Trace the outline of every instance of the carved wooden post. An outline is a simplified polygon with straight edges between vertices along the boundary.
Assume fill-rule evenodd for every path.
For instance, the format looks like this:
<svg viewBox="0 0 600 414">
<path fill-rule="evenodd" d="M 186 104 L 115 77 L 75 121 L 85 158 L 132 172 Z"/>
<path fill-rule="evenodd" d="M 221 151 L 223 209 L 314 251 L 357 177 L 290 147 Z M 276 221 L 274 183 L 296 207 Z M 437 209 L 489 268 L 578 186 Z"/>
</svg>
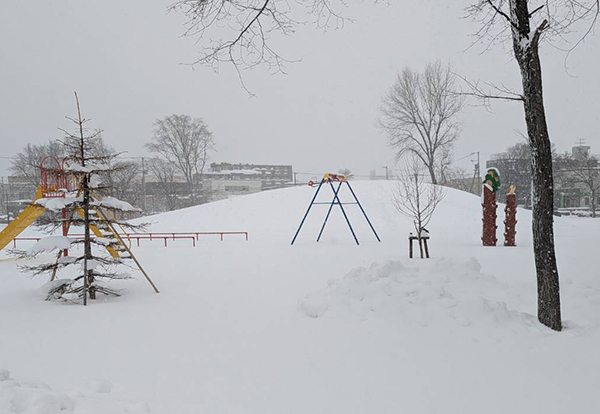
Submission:
<svg viewBox="0 0 600 414">
<path fill-rule="evenodd" d="M 489 168 L 483 184 L 483 232 L 482 241 L 484 246 L 496 246 L 497 241 L 496 232 L 497 227 L 496 222 L 497 214 L 496 191 L 500 185 L 499 174 L 495 168 Z"/>
<path fill-rule="evenodd" d="M 516 246 L 515 242 L 516 230 L 516 196 L 515 192 L 516 188 L 514 185 L 511 185 L 508 191 L 506 200 L 505 215 L 505 221 L 504 219 L 505 229 L 504 235 L 505 239 L 504 244 L 506 246 Z"/>
</svg>

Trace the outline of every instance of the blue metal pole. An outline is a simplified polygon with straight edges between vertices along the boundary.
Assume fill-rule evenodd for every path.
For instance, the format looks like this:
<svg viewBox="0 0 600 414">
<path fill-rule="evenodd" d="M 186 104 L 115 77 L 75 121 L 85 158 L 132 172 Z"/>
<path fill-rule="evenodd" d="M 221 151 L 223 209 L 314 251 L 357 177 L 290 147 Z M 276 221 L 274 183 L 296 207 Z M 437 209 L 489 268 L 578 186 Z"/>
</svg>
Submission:
<svg viewBox="0 0 600 414">
<path fill-rule="evenodd" d="M 341 181 L 338 186 L 337 190 L 334 190 L 334 198 L 333 198 L 329 208 L 325 219 L 317 239 L 317 242 L 319 242 L 331 212 L 333 207 L 334 206 L 336 197 L 341 187 L 342 183 Z"/>
<path fill-rule="evenodd" d="M 348 186 L 356 202 L 361 210 L 369 225 L 378 241 L 381 242 L 381 241 L 378 235 L 368 217 L 365 211 L 359 201 L 357 197 L 349 183 L 349 182 L 345 181 Z"/>
<path fill-rule="evenodd" d="M 317 189 L 302 220 L 292 241 L 291 240 L 291 245 L 293 245 L 304 223 L 319 192 L 325 180 L 323 179 L 322 179 Z"/>
<path fill-rule="evenodd" d="M 340 199 L 339 199 L 331 181 L 329 183 L 334 193 L 334 200 L 338 200 L 337 201 L 340 207 L 348 225 L 351 231 L 357 245 L 359 245 L 360 244 L 354 231 L 347 216 Z"/>
</svg>

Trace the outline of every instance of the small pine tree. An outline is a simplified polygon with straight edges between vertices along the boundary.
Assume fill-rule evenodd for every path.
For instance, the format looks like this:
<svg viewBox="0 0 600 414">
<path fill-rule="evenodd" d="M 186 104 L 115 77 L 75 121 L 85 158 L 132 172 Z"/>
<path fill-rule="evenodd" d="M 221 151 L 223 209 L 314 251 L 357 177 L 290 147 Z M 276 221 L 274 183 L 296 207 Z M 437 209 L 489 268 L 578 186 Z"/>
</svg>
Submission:
<svg viewBox="0 0 600 414">
<path fill-rule="evenodd" d="M 116 213 L 140 211 L 127 203 L 102 194 L 108 194 L 110 188 L 102 184 L 109 181 L 105 178 L 120 168 L 118 163 L 111 163 L 117 154 L 97 151 L 96 145 L 101 144 L 100 130 L 88 134 L 85 124 L 90 120 L 82 118 L 78 96 L 75 92 L 77 107 L 77 118 L 69 118 L 76 126 L 75 134 L 62 129 L 66 136 L 61 140 L 67 155 L 63 164 L 63 172 L 74 185 L 74 190 L 69 192 L 65 189 L 58 189 L 64 192 L 64 197 L 42 198 L 35 202 L 53 212 L 63 211 L 63 214 L 49 214 L 46 220 L 47 230 L 54 231 L 64 225 L 83 227 L 83 235 L 79 240 L 63 236 L 51 236 L 42 239 L 28 251 L 14 252 L 23 257 L 34 257 L 41 253 L 58 250 L 57 259 L 52 262 L 21 267 L 35 275 L 49 273 L 52 277 L 46 300 L 80 301 L 86 306 L 88 299 L 95 300 L 98 294 L 118 296 L 120 291 L 108 285 L 107 281 L 132 278 L 129 274 L 116 271 L 119 266 L 125 264 L 125 260 L 132 259 L 139 265 L 115 228 L 134 230 L 142 227 L 116 218 Z M 75 265 L 75 277 L 54 280 L 54 276 L 61 270 Z M 63 253 L 70 247 L 74 248 L 76 256 L 67 256 Z M 156 288 L 144 272 L 145 276 L 157 292 Z"/>
</svg>

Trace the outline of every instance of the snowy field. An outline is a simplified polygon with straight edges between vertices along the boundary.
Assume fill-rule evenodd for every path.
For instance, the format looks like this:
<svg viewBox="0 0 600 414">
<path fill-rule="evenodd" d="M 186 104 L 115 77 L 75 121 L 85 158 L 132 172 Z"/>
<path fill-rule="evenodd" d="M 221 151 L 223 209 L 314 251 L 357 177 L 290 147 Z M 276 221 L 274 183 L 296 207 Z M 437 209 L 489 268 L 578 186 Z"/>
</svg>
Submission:
<svg viewBox="0 0 600 414">
<path fill-rule="evenodd" d="M 196 248 L 187 240 L 172 242 L 166 249 L 160 241 L 145 241 L 134 251 L 160 289 L 157 295 L 138 273 L 136 280 L 118 282 L 124 296 L 94 302 L 87 307 L 42 301 L 39 289 L 46 281 L 19 273 L 16 260 L 2 253 L 0 259 L 0 413 L 255 413 L 259 414 L 408 413 L 596 413 L 600 404 L 600 256 L 598 248 L 600 220 L 558 217 L 555 225 L 565 327 L 562 333 L 551 332 L 536 322 L 536 290 L 529 212 L 518 210 L 517 248 L 482 247 L 480 198 L 450 189 L 430 226 L 432 260 L 407 259 L 407 235 L 413 229 L 410 220 L 399 215 L 391 205 L 392 182 L 357 182 L 352 184 L 383 241 L 378 243 L 355 206 L 347 206 L 361 245 L 356 246 L 339 210 L 334 211 L 320 243 L 314 242 L 328 207 L 316 206 L 294 246 L 289 243 L 315 190 L 308 187 L 270 191 L 150 217 L 153 231 L 249 231 L 250 241 L 238 236 L 201 238 Z M 502 244 L 502 210 L 499 206 L 499 239 Z"/>
</svg>

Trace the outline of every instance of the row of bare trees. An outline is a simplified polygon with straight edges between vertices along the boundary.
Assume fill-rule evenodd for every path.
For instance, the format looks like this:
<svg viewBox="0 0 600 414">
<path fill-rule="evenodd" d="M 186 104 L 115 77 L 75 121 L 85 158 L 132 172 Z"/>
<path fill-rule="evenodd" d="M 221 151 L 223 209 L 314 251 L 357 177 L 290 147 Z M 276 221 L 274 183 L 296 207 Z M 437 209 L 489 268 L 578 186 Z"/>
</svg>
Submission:
<svg viewBox="0 0 600 414">
<path fill-rule="evenodd" d="M 153 189 L 149 192 L 161 200 L 162 210 L 171 210 L 196 204 L 201 201 L 199 194 L 202 190 L 203 175 L 215 146 L 212 134 L 202 119 L 193 118 L 187 115 L 170 115 L 155 122 L 153 136 L 145 147 L 155 155 L 141 162 L 124 154 L 119 153 L 102 139 L 101 131 L 94 131 L 98 134 L 90 151 L 95 156 L 112 159 L 111 171 L 104 177 L 111 196 L 124 200 L 135 206 L 143 207 L 145 203 L 147 181 L 151 182 Z M 55 139 L 42 144 L 27 144 L 21 152 L 11 161 L 10 172 L 35 189 L 40 183 L 40 163 L 45 156 L 52 156 L 61 162 L 66 156 L 63 140 Z M 184 180 L 182 184 L 180 177 Z"/>
</svg>

